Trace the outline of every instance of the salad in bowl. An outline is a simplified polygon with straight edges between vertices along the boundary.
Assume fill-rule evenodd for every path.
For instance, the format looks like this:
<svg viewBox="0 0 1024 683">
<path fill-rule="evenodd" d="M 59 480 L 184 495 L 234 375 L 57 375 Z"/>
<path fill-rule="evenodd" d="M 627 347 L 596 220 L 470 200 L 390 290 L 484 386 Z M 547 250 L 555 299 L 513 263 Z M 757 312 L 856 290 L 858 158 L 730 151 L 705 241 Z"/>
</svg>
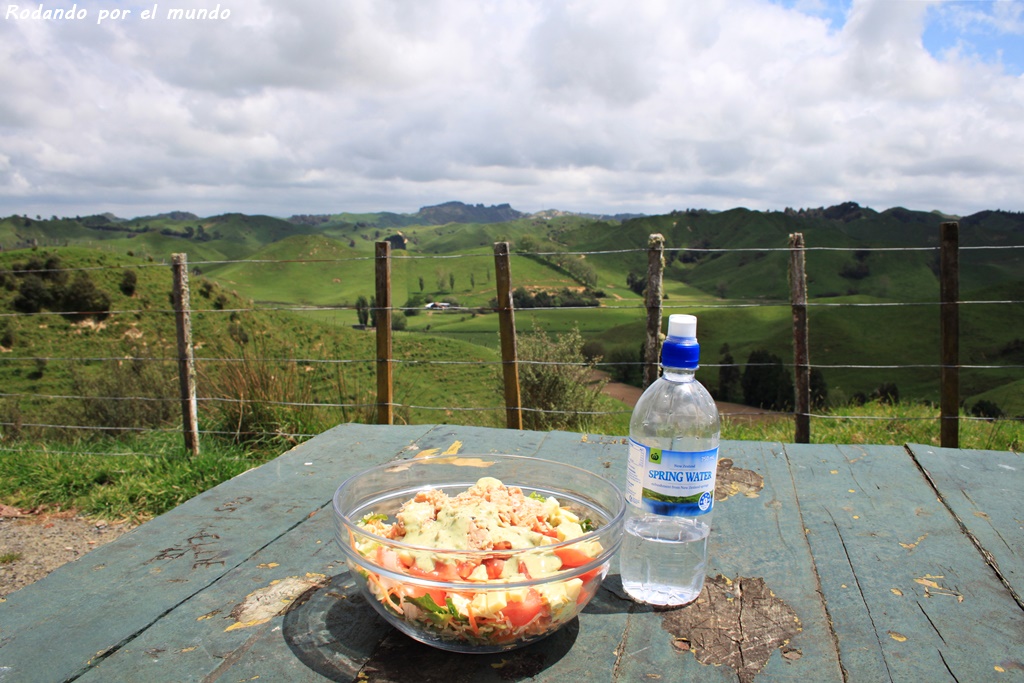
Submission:
<svg viewBox="0 0 1024 683">
<path fill-rule="evenodd" d="M 571 465 L 518 456 L 491 455 L 474 457 L 444 456 L 410 460 L 375 468 L 349 479 L 338 489 L 334 499 L 337 539 L 364 595 L 385 619 L 413 638 L 444 649 L 463 652 L 496 652 L 520 647 L 547 636 L 571 621 L 596 593 L 620 544 L 624 504 L 617 488 L 599 476 Z"/>
</svg>

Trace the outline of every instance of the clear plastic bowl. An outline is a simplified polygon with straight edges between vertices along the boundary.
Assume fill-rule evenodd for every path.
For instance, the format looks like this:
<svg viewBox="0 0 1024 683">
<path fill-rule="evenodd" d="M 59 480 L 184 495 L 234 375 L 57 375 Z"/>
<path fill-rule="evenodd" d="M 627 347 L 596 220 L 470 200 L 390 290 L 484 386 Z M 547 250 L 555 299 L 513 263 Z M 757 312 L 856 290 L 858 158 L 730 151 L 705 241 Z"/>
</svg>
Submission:
<svg viewBox="0 0 1024 683">
<path fill-rule="evenodd" d="M 625 502 L 617 487 L 600 476 L 578 467 L 530 457 L 486 454 L 476 455 L 438 456 L 394 462 L 362 472 L 342 483 L 333 499 L 337 540 L 364 596 L 389 623 L 416 640 L 451 652 L 492 653 L 518 648 L 544 638 L 573 620 L 597 591 L 621 542 Z M 453 497 L 467 490 L 485 476 L 497 479 L 507 486 L 520 488 L 525 496 L 553 497 L 580 520 L 584 535 L 524 549 L 463 550 L 410 545 L 375 534 L 358 524 L 371 516 L 394 523 L 399 508 L 423 490 L 438 489 Z M 509 570 L 488 574 L 486 569 L 509 564 Z"/>
</svg>

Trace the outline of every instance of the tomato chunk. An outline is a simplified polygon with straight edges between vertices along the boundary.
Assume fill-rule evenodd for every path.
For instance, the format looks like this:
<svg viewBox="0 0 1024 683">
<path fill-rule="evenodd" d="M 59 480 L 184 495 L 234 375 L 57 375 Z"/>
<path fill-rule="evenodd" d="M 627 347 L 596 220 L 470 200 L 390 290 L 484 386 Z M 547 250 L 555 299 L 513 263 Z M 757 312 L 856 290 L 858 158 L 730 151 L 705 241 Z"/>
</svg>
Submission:
<svg viewBox="0 0 1024 683">
<path fill-rule="evenodd" d="M 571 547 L 562 547 L 554 550 L 555 555 L 558 556 L 562 563 L 562 568 L 569 568 L 580 567 L 590 562 L 595 559 L 581 550 Z"/>
<path fill-rule="evenodd" d="M 488 579 L 496 579 L 501 578 L 506 560 L 499 558 L 488 558 L 483 560 L 483 563 L 486 568 Z"/>
<path fill-rule="evenodd" d="M 509 600 L 502 611 L 505 616 L 513 627 L 520 627 L 527 624 L 540 614 L 544 607 L 544 603 L 540 594 L 535 590 L 531 588 L 527 593 L 524 600 L 520 601 Z"/>
<path fill-rule="evenodd" d="M 448 581 L 456 580 L 460 577 L 456 565 L 439 562 L 435 562 L 434 569 L 430 571 L 423 570 L 414 563 L 406 571 L 411 575 L 418 576 L 430 579 Z"/>
</svg>

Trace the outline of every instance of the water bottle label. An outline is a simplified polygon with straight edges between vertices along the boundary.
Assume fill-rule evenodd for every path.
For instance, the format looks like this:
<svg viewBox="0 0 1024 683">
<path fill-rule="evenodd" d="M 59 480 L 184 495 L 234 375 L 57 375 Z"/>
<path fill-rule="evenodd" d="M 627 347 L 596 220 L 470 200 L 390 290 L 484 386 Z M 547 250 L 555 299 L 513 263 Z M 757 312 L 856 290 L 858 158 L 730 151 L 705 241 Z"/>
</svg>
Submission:
<svg viewBox="0 0 1024 683">
<path fill-rule="evenodd" d="M 710 512 L 713 506 L 718 454 L 718 448 L 695 452 L 673 451 L 647 447 L 630 438 L 628 458 L 626 496 L 629 503 L 646 511 L 667 516 L 698 516 Z"/>
</svg>

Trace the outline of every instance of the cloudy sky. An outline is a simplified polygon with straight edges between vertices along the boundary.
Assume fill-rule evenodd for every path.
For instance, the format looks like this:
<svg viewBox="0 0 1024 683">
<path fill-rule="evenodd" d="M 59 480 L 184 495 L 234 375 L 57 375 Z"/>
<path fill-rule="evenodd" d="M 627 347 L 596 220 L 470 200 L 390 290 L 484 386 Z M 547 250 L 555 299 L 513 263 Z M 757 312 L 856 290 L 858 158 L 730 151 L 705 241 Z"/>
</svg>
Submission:
<svg viewBox="0 0 1024 683">
<path fill-rule="evenodd" d="M 0 214 L 80 215 L 108 211 L 129 217 L 182 209 L 206 216 L 231 211 L 277 215 L 386 210 L 405 212 L 450 200 L 489 204 L 510 203 L 515 209 L 661 213 L 677 209 L 816 207 L 851 200 L 880 210 L 894 206 L 966 214 L 983 209 L 1024 210 L 1024 1 L 830 0 L 482 0 L 170 0 L 0 3 Z M 170 18 L 174 8 L 208 10 L 206 19 Z M 46 12 L 73 9 L 76 18 L 47 18 Z"/>
</svg>

